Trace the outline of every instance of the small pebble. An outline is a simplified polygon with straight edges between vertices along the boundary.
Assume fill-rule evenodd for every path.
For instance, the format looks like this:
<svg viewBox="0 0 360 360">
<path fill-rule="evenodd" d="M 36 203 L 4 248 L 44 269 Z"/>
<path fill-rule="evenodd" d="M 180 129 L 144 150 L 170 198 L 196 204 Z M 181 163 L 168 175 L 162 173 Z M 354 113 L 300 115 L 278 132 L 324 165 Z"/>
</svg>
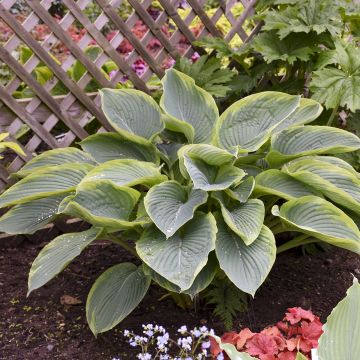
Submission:
<svg viewBox="0 0 360 360">
<path fill-rule="evenodd" d="M 47 344 L 47 349 L 50 353 L 54 348 L 54 345 L 50 344 L 48 346 Z"/>
</svg>

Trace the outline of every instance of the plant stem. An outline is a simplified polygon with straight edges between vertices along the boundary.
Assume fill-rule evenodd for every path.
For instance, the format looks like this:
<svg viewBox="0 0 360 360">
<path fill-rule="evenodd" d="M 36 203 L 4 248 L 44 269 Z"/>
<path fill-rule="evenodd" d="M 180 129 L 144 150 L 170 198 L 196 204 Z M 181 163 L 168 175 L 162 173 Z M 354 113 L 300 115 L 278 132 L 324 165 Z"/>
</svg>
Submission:
<svg viewBox="0 0 360 360">
<path fill-rule="evenodd" d="M 339 107 L 339 103 L 333 110 L 327 123 L 327 126 L 331 126 L 335 117 L 337 114 Z"/>
<path fill-rule="evenodd" d="M 119 245 L 136 257 L 139 257 L 135 249 L 129 245 L 123 240 L 118 237 L 117 237 L 113 235 L 108 234 L 107 237 L 108 235 L 109 240 Z"/>
<path fill-rule="evenodd" d="M 288 231 L 284 225 L 280 222 L 274 226 L 270 228 L 274 235 L 287 231 Z"/>
<path fill-rule="evenodd" d="M 318 240 L 313 238 L 310 236 L 306 234 L 302 234 L 289 241 L 282 245 L 277 248 L 277 254 L 279 254 L 290 249 L 303 245 L 309 244 L 311 243 L 318 242 Z"/>
</svg>

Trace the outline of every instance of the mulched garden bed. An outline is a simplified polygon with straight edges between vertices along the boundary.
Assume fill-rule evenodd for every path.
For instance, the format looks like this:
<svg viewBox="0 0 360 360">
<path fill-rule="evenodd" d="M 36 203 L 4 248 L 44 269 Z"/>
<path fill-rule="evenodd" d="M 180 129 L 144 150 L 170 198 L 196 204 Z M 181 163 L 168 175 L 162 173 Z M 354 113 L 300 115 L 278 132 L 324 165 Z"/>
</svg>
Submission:
<svg viewBox="0 0 360 360">
<path fill-rule="evenodd" d="M 60 276 L 26 298 L 27 284 L 27 276 L 31 263 L 43 245 L 23 244 L 16 248 L 0 248 L 0 360 L 60 359 L 73 360 L 110 360 L 114 357 L 125 359 L 135 359 L 135 355 L 129 345 L 125 344 L 119 331 L 127 328 L 140 333 L 142 324 L 153 323 L 163 325 L 174 334 L 178 327 L 185 324 L 191 327 L 204 324 L 215 329 L 219 335 L 223 332 L 221 324 L 213 318 L 209 309 L 203 308 L 187 312 L 180 309 L 169 299 L 158 301 L 164 293 L 161 289 L 152 287 L 141 305 L 117 328 L 95 338 L 87 326 L 84 307 L 88 291 L 96 278 L 108 267 L 114 264 L 132 259 L 116 246 L 106 243 L 93 243 Z M 347 251 L 335 249 L 310 256 L 303 256 L 299 250 L 282 254 L 278 259 L 269 277 L 257 294 L 254 300 L 250 301 L 248 311 L 240 315 L 236 325 L 238 330 L 246 325 L 256 332 L 280 320 L 288 307 L 300 306 L 306 309 L 310 309 L 324 321 L 334 306 L 345 294 L 346 290 L 352 283 L 352 274 L 360 276 L 360 257 Z M 82 301 L 80 305 L 65 305 L 61 299 L 65 294 Z"/>
</svg>

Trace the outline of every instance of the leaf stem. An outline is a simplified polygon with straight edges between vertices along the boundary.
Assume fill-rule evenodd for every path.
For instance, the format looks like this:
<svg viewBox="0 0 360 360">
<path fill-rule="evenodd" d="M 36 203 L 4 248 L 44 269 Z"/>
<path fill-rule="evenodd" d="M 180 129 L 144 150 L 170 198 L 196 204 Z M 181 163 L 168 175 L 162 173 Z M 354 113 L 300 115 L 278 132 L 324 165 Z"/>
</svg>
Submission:
<svg viewBox="0 0 360 360">
<path fill-rule="evenodd" d="M 139 257 L 135 249 L 129 245 L 122 239 L 116 236 L 109 234 L 107 234 L 107 236 L 109 239 L 111 241 L 119 245 L 136 257 L 139 258 Z"/>
<path fill-rule="evenodd" d="M 333 110 L 327 123 L 327 126 L 332 126 L 332 124 L 334 120 L 334 119 L 337 114 L 339 108 L 339 104 L 337 104 L 337 105 Z"/>
<path fill-rule="evenodd" d="M 318 240 L 314 238 L 313 238 L 307 234 L 302 234 L 298 236 L 282 245 L 277 248 L 277 254 L 279 254 L 283 252 L 291 249 L 296 247 L 312 243 L 318 242 Z"/>
</svg>

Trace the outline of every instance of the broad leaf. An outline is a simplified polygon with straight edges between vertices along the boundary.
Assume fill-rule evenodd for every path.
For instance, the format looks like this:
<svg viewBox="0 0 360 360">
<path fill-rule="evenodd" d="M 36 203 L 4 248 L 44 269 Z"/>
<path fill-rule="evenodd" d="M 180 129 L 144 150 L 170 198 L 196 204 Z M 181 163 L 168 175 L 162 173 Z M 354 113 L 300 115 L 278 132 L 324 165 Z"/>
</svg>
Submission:
<svg viewBox="0 0 360 360">
<path fill-rule="evenodd" d="M 159 163 L 159 156 L 157 155 L 155 146 L 150 143 L 147 145 L 130 140 L 118 134 L 112 133 L 99 133 L 90 136 L 80 142 L 81 147 L 86 151 L 92 155 L 97 162 L 102 163 L 112 160 L 119 159 L 134 159 L 142 161 L 147 161 L 157 163 Z"/>
<path fill-rule="evenodd" d="M 65 199 L 66 203 L 62 212 L 70 215 L 79 217 L 85 220 L 95 226 L 103 227 L 113 229 L 124 229 L 133 227 L 145 222 L 133 222 L 129 220 L 131 214 L 140 196 L 139 192 L 131 188 L 116 185 L 109 181 L 103 180 L 102 181 L 86 182 L 80 185 L 77 189 L 75 196 L 69 199 Z"/>
<path fill-rule="evenodd" d="M 292 161 L 284 166 L 284 170 L 293 177 L 309 185 L 313 188 L 318 190 L 331 200 L 360 214 L 360 179 L 352 172 L 350 172 L 346 169 L 337 167 L 330 163 L 313 159 L 302 158 Z"/>
<path fill-rule="evenodd" d="M 360 343 L 358 340 L 360 336 L 360 286 L 357 279 L 355 277 L 352 285 L 347 291 L 346 297 L 336 305 L 327 319 L 326 323 L 323 327 L 324 332 L 319 339 L 318 353 L 319 359 L 329 360 L 350 359 L 355 359 L 360 352 Z"/>
<path fill-rule="evenodd" d="M 152 97 L 138 90 L 130 89 L 112 90 L 114 89 L 103 89 L 100 91 L 102 104 L 102 109 L 109 122 L 118 133 L 131 140 L 133 139 L 144 144 L 149 144 L 146 140 L 151 140 L 164 129 L 164 125 L 161 117 L 160 108 Z"/>
<path fill-rule="evenodd" d="M 87 320 L 91 330 L 96 335 L 111 329 L 119 323 L 134 310 L 144 297 L 147 292 L 151 282 L 151 278 L 143 273 L 142 267 L 138 267 L 131 263 L 123 263 L 111 267 L 101 274 L 92 287 L 87 298 L 86 309 Z"/>
<path fill-rule="evenodd" d="M 221 206 L 221 210 L 224 220 L 231 230 L 235 232 L 245 243 L 247 245 L 251 245 L 259 236 L 264 221 L 265 213 L 265 208 L 263 202 L 258 199 L 251 199 L 244 203 L 228 208 L 225 204 L 225 199 L 221 193 L 215 193 L 214 196 L 219 202 Z"/>
<path fill-rule="evenodd" d="M 43 153 L 37 156 L 32 159 L 26 164 L 16 174 L 22 177 L 27 175 L 32 174 L 36 171 L 42 170 L 48 167 L 52 166 L 56 166 L 74 163 L 82 163 L 87 164 L 96 165 L 95 159 L 89 154 L 78 149 L 69 147 L 67 148 L 50 150 Z"/>
<path fill-rule="evenodd" d="M 325 104 L 325 108 L 336 108 L 340 105 L 342 107 L 346 107 L 354 112 L 360 108 L 360 51 L 357 46 L 350 43 L 346 43 L 342 41 L 335 41 L 336 50 L 331 53 L 332 57 L 331 63 L 339 64 L 341 68 L 330 66 L 313 72 L 310 88 L 313 93 L 313 98 L 321 103 Z"/>
<path fill-rule="evenodd" d="M 246 175 L 244 171 L 232 165 L 212 166 L 201 160 L 188 154 L 189 155 L 184 155 L 184 165 L 189 175 L 193 182 L 195 189 L 201 189 L 205 191 L 212 191 L 223 190 L 229 188 L 232 184 L 236 184 Z"/>
<path fill-rule="evenodd" d="M 182 293 L 187 294 L 192 298 L 197 294 L 208 287 L 214 278 L 218 269 L 218 263 L 215 255 L 212 251 L 209 256 L 207 263 L 196 277 L 192 285 L 189 289 L 184 290 Z M 159 285 L 167 290 L 171 292 L 181 293 L 181 289 L 176 285 L 172 283 L 162 276 L 157 273 L 151 268 L 145 264 L 143 264 L 144 272 L 148 275 Z"/>
<path fill-rule="evenodd" d="M 271 63 L 275 61 L 280 61 L 287 62 L 292 65 L 298 60 L 308 62 L 313 54 L 319 51 L 316 45 L 314 37 L 310 35 L 306 36 L 302 34 L 291 34 L 287 37 L 283 39 L 279 38 L 275 31 L 269 31 L 259 34 L 254 40 L 253 47 L 255 51 L 261 53 L 267 63 Z"/>
<path fill-rule="evenodd" d="M 294 126 L 303 125 L 311 122 L 315 120 L 321 113 L 323 109 L 320 103 L 311 99 L 301 98 L 299 106 L 296 110 L 274 129 L 274 133 L 279 132 L 290 127 Z"/>
<path fill-rule="evenodd" d="M 265 92 L 248 96 L 236 102 L 227 109 L 221 116 L 217 124 L 217 143 L 222 147 L 228 149 L 238 146 L 240 152 L 249 152 L 258 150 L 267 140 L 274 129 L 289 116 L 295 111 L 299 104 L 300 97 L 276 92 Z"/>
<path fill-rule="evenodd" d="M 182 121 L 193 126 L 195 132 L 193 141 L 196 143 L 205 143 L 210 142 L 215 124 L 219 116 L 217 107 L 215 102 L 211 95 L 204 90 L 197 86 L 192 78 L 173 69 L 169 69 L 162 81 L 164 90 L 160 103 L 165 112 L 174 118 L 178 121 Z"/>
<path fill-rule="evenodd" d="M 91 164 L 66 164 L 50 169 L 45 169 L 34 173 L 21 180 L 6 191 L 0 196 L 0 207 L 3 207 L 18 204 L 48 196 L 62 194 L 74 190 L 77 185 L 83 178 L 93 167 Z"/>
<path fill-rule="evenodd" d="M 189 189 L 180 185 L 177 181 L 168 181 L 152 187 L 145 197 L 144 202 L 146 210 L 150 217 L 158 228 L 169 238 L 183 225 L 193 218 L 195 210 L 201 205 L 205 203 L 207 199 L 207 193 L 202 190 Z"/>
<path fill-rule="evenodd" d="M 218 229 L 216 245 L 216 254 L 221 267 L 232 282 L 241 290 L 254 296 L 256 291 L 266 278 L 272 267 L 275 261 L 276 253 L 276 247 L 274 235 L 266 226 L 263 226 L 259 236 L 251 245 L 247 246 L 241 238 L 229 229 L 222 219 L 217 218 L 217 223 Z"/>
<path fill-rule="evenodd" d="M 239 201 L 239 202 L 244 203 L 248 200 L 252 193 L 254 189 L 255 185 L 255 180 L 253 176 L 247 176 L 244 181 L 241 182 L 238 186 L 230 188 L 225 190 L 226 194 L 232 198 Z"/>
<path fill-rule="evenodd" d="M 354 252 L 360 255 L 360 232 L 353 220 L 342 211 L 331 203 L 318 197 L 312 196 L 304 196 L 302 198 L 291 200 L 286 203 L 279 209 L 277 205 L 273 207 L 272 212 L 274 216 L 278 216 L 289 226 L 295 230 L 309 235 L 335 246 L 341 247 Z"/>
<path fill-rule="evenodd" d="M 208 255 L 215 248 L 216 230 L 216 223 L 212 213 L 206 214 L 196 213 L 193 219 L 187 223 L 172 236 L 168 239 L 154 226 L 147 228 L 136 245 L 137 252 L 142 260 L 156 272 L 174 284 L 180 287 L 181 291 L 189 289 L 192 285 L 196 277 L 207 263 Z"/>
<path fill-rule="evenodd" d="M 273 136 L 271 140 L 271 150 L 265 159 L 273 166 L 278 166 L 287 161 L 301 156 L 321 154 L 336 154 L 354 151 L 360 148 L 360 139 L 355 135 L 345 130 L 324 126 L 301 126 L 287 129 Z"/>
<path fill-rule="evenodd" d="M 10 234 L 32 234 L 43 227 L 54 219 L 58 211 L 58 208 L 61 202 L 68 194 L 64 194 L 62 195 L 56 195 L 36 200 L 31 201 L 17 205 L 5 213 L 0 219 L 0 232 L 4 232 Z"/>
<path fill-rule="evenodd" d="M 166 176 L 161 174 L 158 167 L 152 163 L 129 159 L 121 159 L 119 160 L 114 160 L 106 162 L 98 166 L 88 173 L 88 174 L 83 180 L 83 182 L 91 182 L 99 180 L 109 180 L 120 186 L 132 186 L 140 184 L 148 186 L 151 186 L 161 182 L 167 180 Z"/>
<path fill-rule="evenodd" d="M 265 21 L 264 30 L 276 30 L 280 37 L 281 38 L 286 38 L 293 33 L 305 33 L 310 34 L 313 32 L 318 34 L 329 33 L 333 36 L 340 35 L 342 30 L 342 23 L 340 20 L 340 15 L 336 1 L 331 2 L 318 0 L 306 0 L 304 1 L 298 1 L 294 2 L 295 6 L 288 6 L 285 10 L 279 11 L 273 10 L 267 12 L 264 21 Z"/>
<path fill-rule="evenodd" d="M 287 200 L 297 198 L 308 195 L 315 195 L 317 192 L 309 186 L 298 180 L 288 174 L 276 169 L 271 169 L 263 172 L 257 175 L 255 179 L 255 193 L 257 196 L 266 195 L 273 195 L 278 196 Z"/>
<path fill-rule="evenodd" d="M 95 228 L 91 228 L 88 230 L 77 233 L 70 233 L 59 236 L 53 240 L 42 249 L 32 264 L 29 274 L 28 283 L 28 295 L 34 290 L 44 285 L 63 270 L 71 261 L 81 253 L 83 249 L 98 237 L 101 233 L 101 229 Z"/>
</svg>

